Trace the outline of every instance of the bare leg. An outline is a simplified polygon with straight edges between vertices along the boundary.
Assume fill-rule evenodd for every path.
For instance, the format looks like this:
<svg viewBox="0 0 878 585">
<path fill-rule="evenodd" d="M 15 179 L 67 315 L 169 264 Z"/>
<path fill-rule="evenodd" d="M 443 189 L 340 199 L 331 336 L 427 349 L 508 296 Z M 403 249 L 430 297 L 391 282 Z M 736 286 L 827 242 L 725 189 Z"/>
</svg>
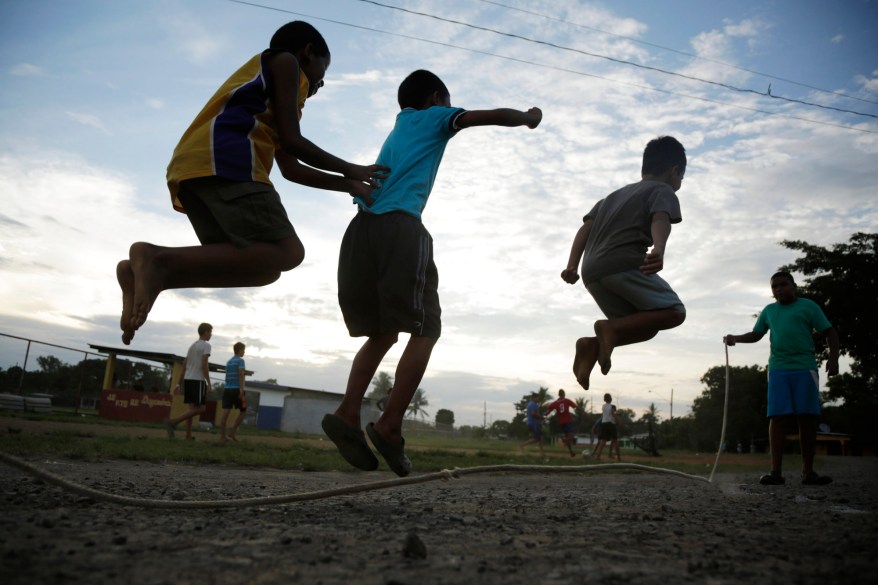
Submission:
<svg viewBox="0 0 878 585">
<path fill-rule="evenodd" d="M 771 463 L 771 471 L 780 473 L 782 469 L 783 450 L 785 438 L 785 422 L 784 417 L 771 417 L 769 424 L 770 457 Z"/>
<path fill-rule="evenodd" d="M 246 413 L 245 411 L 240 411 L 232 427 L 229 437 L 231 440 L 236 441 L 236 432 L 245 417 Z"/>
<path fill-rule="evenodd" d="M 603 448 L 606 443 L 606 441 L 602 439 L 600 439 L 597 447 L 593 455 L 595 459 L 599 461 Z"/>
<path fill-rule="evenodd" d="M 813 472 L 813 465 L 815 456 L 816 448 L 817 417 L 809 415 L 799 415 L 798 420 L 799 437 L 803 463 L 802 476 L 804 477 Z"/>
<path fill-rule="evenodd" d="M 576 350 L 573 367 L 573 371 L 578 383 L 587 391 L 589 388 L 589 383 L 590 375 L 598 358 L 599 346 L 597 338 L 593 337 L 582 337 L 576 341 Z"/>
<path fill-rule="evenodd" d="M 134 335 L 134 329 L 131 328 L 131 317 L 134 298 L 134 276 L 129 260 L 123 260 L 118 263 L 116 269 L 117 280 L 122 291 L 123 300 L 122 305 L 122 311 L 120 321 L 120 328 L 122 331 L 122 340 L 125 345 L 129 345 Z"/>
<path fill-rule="evenodd" d="M 226 426 L 229 414 L 231 409 L 223 409 L 223 412 L 220 423 L 221 439 L 223 441 L 227 441 L 226 432 Z"/>
<path fill-rule="evenodd" d="M 300 264 L 304 258 L 304 248 L 296 236 L 276 242 L 256 242 L 244 248 L 239 248 L 229 243 L 174 248 L 162 247 L 142 242 L 133 243 L 129 251 L 129 265 L 133 275 L 133 299 L 130 303 L 129 329 L 136 330 L 144 324 L 156 299 L 161 292 L 168 289 L 205 287 L 212 288 L 264 286 L 277 280 L 282 272 L 290 270 Z M 123 316 L 125 312 L 125 287 L 120 280 L 123 291 Z M 228 270 L 228 266 L 235 266 L 235 270 Z"/>
<path fill-rule="evenodd" d="M 653 338 L 659 331 L 673 328 L 682 324 L 685 319 L 685 313 L 681 313 L 672 309 L 663 309 L 651 311 L 642 311 L 618 319 L 600 320 L 595 323 L 594 327 L 598 343 L 598 353 L 597 360 L 601 367 L 601 373 L 605 375 L 611 370 L 611 355 L 615 347 L 642 342 Z"/>
<path fill-rule="evenodd" d="M 351 427 L 361 428 L 360 413 L 362 400 L 383 358 L 397 340 L 397 335 L 391 335 L 367 339 L 353 360 L 344 397 L 335 414 Z M 390 397 L 396 393 L 395 388 Z"/>
<path fill-rule="evenodd" d="M 374 425 L 375 431 L 391 444 L 398 445 L 402 437 L 402 422 L 412 398 L 421 382 L 431 356 L 432 350 L 438 340 L 434 338 L 412 336 L 406 346 L 400 359 L 396 370 L 393 389 L 386 407 Z"/>
</svg>

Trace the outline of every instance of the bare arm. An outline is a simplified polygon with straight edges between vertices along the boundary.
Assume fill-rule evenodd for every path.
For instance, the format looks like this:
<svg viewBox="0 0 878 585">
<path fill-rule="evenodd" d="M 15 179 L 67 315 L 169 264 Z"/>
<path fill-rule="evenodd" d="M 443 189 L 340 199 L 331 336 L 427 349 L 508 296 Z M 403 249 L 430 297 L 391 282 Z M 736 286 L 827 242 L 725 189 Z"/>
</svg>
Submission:
<svg viewBox="0 0 878 585">
<path fill-rule="evenodd" d="M 652 249 L 646 255 L 644 264 L 639 268 L 643 274 L 653 274 L 659 272 L 663 267 L 663 261 L 666 244 L 671 232 L 671 225 L 668 213 L 664 212 L 657 212 L 652 216 L 651 231 L 653 245 Z"/>
<path fill-rule="evenodd" d="M 727 346 L 733 346 L 737 343 L 756 343 L 764 337 L 764 333 L 758 333 L 754 331 L 749 332 L 741 335 L 728 334 L 723 339 Z"/>
<path fill-rule="evenodd" d="M 575 235 L 568 260 L 567 267 L 562 271 L 561 276 L 564 281 L 570 284 L 575 284 L 579 279 L 578 270 L 578 266 L 584 251 L 593 222 L 590 218 L 584 221 L 584 222 Z"/>
<path fill-rule="evenodd" d="M 295 56 L 287 52 L 280 52 L 273 56 L 268 64 L 268 69 L 273 81 L 273 93 L 271 97 L 280 145 L 283 151 L 313 167 L 341 174 L 348 178 L 370 183 L 372 177 L 377 178 L 373 166 L 353 165 L 323 150 L 301 135 L 296 107 L 299 82 L 300 69 Z"/>
<path fill-rule="evenodd" d="M 833 376 L 838 374 L 839 370 L 838 360 L 839 354 L 839 341 L 837 332 L 834 328 L 830 328 L 823 332 L 829 346 L 829 357 L 826 364 L 826 371 L 828 376 Z"/>
<path fill-rule="evenodd" d="M 458 117 L 456 124 L 460 129 L 478 126 L 503 126 L 507 127 L 526 126 L 533 129 L 539 125 L 542 119 L 542 111 L 538 108 L 534 107 L 525 112 L 512 109 L 504 108 L 489 110 L 468 110 Z"/>
<path fill-rule="evenodd" d="M 238 376 L 239 374 L 239 389 L 243 392 L 245 388 L 245 378 L 246 374 L 245 369 L 243 366 L 239 369 Z"/>
<path fill-rule="evenodd" d="M 301 164 L 298 159 L 282 151 L 277 151 L 275 159 L 282 174 L 287 180 L 314 188 L 342 192 L 363 198 L 371 206 L 371 193 L 377 184 L 370 181 L 366 182 L 347 178 L 340 175 L 329 173 Z M 377 178 L 377 170 L 384 167 L 377 165 L 372 165 L 368 168 L 374 169 Z"/>
<path fill-rule="evenodd" d="M 205 381 L 209 383 L 210 376 L 209 375 L 209 368 L 208 359 L 209 355 L 204 355 L 202 359 L 202 369 Z"/>
</svg>

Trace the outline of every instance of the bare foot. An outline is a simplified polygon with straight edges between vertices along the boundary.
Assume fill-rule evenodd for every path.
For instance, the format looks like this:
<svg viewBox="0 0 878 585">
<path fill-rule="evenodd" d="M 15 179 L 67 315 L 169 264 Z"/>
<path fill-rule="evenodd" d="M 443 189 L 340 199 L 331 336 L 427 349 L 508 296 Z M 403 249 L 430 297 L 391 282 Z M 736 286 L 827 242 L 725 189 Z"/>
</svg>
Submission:
<svg viewBox="0 0 878 585">
<path fill-rule="evenodd" d="M 129 327 L 133 330 L 137 330 L 144 324 L 156 298 L 163 289 L 163 277 L 157 269 L 155 260 L 156 252 L 156 247 L 150 244 L 142 242 L 137 242 L 131 245 L 129 252 L 130 266 L 133 273 L 134 290 Z"/>
<path fill-rule="evenodd" d="M 585 390 L 589 390 L 589 383 L 590 375 L 598 358 L 599 349 L 597 338 L 592 338 L 584 337 L 577 340 L 576 345 L 576 351 L 573 368 L 577 381 Z"/>
<path fill-rule="evenodd" d="M 122 290 L 123 299 L 122 302 L 122 311 L 120 321 L 120 328 L 122 331 L 122 340 L 125 345 L 129 345 L 134 335 L 134 329 L 130 327 L 132 307 L 134 298 L 134 276 L 129 260 L 123 260 L 118 263 L 116 269 L 117 280 Z"/>
<path fill-rule="evenodd" d="M 611 355 L 613 351 L 615 341 L 610 333 L 607 320 L 600 320 L 595 323 L 594 327 L 598 343 L 598 351 L 597 360 L 601 367 L 601 371 L 603 375 L 607 375 L 611 368 Z"/>
</svg>

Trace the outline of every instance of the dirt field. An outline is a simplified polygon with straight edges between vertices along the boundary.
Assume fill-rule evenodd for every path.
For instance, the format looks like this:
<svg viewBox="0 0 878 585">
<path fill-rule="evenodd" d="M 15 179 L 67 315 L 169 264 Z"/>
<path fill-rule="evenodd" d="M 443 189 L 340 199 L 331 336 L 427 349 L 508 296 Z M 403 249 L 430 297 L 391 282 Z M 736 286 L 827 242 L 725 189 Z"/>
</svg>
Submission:
<svg viewBox="0 0 878 585">
<path fill-rule="evenodd" d="M 785 487 L 758 486 L 755 476 L 717 474 L 712 484 L 680 477 L 636 471 L 591 471 L 578 474 L 501 474 L 479 475 L 293 504 L 217 510 L 156 510 L 105 503 L 47 484 L 11 467 L 0 466 L 0 584 L 86 583 L 90 585 L 229 584 L 486 584 L 639 583 L 665 585 L 676 583 L 874 584 L 878 567 L 878 458 L 822 457 L 820 470 L 835 477 L 829 487 L 803 487 L 789 471 Z M 30 460 L 34 464 L 74 482 L 116 494 L 160 499 L 224 499 L 297 493 L 342 487 L 396 477 L 388 473 L 306 473 L 209 466 L 198 467 L 117 461 L 93 463 L 65 460 Z"/>
</svg>

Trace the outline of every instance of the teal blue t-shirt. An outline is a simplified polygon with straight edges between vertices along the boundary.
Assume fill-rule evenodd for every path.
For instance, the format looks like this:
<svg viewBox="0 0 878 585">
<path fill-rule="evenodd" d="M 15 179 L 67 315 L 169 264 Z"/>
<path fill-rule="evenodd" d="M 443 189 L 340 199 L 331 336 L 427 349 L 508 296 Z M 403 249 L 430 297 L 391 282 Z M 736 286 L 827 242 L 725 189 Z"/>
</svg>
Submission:
<svg viewBox="0 0 878 585">
<path fill-rule="evenodd" d="M 399 112 L 393 129 L 383 144 L 376 163 L 388 166 L 391 170 L 388 176 L 372 194 L 373 204 L 368 207 L 361 198 L 354 198 L 361 210 L 375 214 L 383 214 L 399 210 L 420 219 L 434 183 L 447 143 L 456 133 L 453 122 L 465 109 L 434 106 L 425 110 L 405 109 Z"/>
<path fill-rule="evenodd" d="M 819 306 L 809 299 L 799 298 L 792 303 L 785 305 L 776 302 L 767 306 L 760 314 L 752 330 L 763 335 L 770 330 L 770 347 L 769 370 L 816 370 L 817 366 L 813 336 L 814 331 L 823 332 L 829 329 L 831 325 Z"/>
<path fill-rule="evenodd" d="M 235 389 L 236 388 L 240 388 L 240 382 L 239 371 L 245 369 L 245 362 L 242 357 L 235 355 L 226 363 L 226 371 L 225 388 Z"/>
</svg>

